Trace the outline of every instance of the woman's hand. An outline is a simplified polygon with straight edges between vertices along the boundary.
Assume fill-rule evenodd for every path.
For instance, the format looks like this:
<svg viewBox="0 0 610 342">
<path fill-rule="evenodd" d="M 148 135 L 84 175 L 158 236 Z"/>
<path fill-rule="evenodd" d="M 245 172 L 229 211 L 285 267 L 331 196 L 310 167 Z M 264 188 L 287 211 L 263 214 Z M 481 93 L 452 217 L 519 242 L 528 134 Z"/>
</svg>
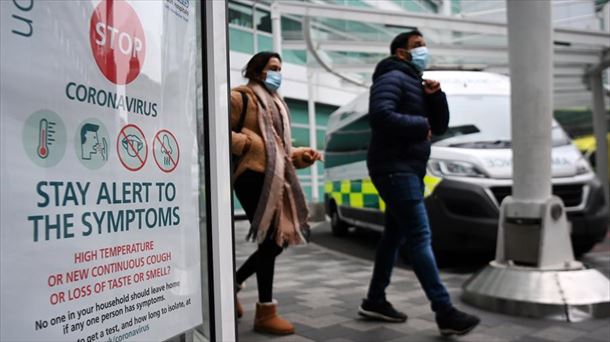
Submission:
<svg viewBox="0 0 610 342">
<path fill-rule="evenodd" d="M 323 161 L 322 154 L 319 152 L 309 147 L 298 147 L 293 150 L 292 160 L 295 167 L 299 169 L 309 167 L 314 164 L 316 160 Z"/>
<path fill-rule="evenodd" d="M 303 153 L 303 161 L 310 164 L 310 165 L 314 163 L 314 162 L 318 160 L 322 161 L 323 160 L 322 155 L 321 153 L 311 148 L 306 148 Z"/>
<path fill-rule="evenodd" d="M 239 133 L 232 131 L 231 142 L 231 151 L 233 155 L 240 156 L 247 154 L 247 153 L 250 148 L 252 143 L 252 139 L 247 135 L 243 133 Z"/>
</svg>

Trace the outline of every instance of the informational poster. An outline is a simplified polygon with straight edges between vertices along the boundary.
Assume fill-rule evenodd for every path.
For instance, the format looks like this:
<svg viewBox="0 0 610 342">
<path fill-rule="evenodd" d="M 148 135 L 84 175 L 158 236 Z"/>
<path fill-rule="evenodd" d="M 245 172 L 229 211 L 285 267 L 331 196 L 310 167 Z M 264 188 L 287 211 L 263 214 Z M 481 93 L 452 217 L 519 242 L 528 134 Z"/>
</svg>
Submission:
<svg viewBox="0 0 610 342">
<path fill-rule="evenodd" d="M 194 1 L 185 0 L 97 0 L 65 1 L 12 0 L 0 1 L 1 131 L 1 275 L 1 300 L 0 341 L 147 341 L 168 339 L 202 323 L 199 218 L 199 176 L 196 115 L 197 26 Z"/>
</svg>

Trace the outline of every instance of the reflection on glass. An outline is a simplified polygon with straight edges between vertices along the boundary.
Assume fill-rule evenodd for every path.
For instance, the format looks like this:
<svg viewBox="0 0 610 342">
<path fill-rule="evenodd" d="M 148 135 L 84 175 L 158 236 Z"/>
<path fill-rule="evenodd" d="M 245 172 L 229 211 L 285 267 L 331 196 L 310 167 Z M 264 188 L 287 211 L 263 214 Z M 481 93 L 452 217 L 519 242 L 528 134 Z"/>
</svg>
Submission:
<svg viewBox="0 0 610 342">
<path fill-rule="evenodd" d="M 228 7 L 228 20 L 229 24 L 237 25 L 242 27 L 251 28 L 253 27 L 252 8 L 248 6 L 239 3 L 233 2 L 229 2 Z"/>
<path fill-rule="evenodd" d="M 272 31 L 271 19 L 270 12 L 258 9 L 256 11 L 256 29 L 264 32 L 271 33 Z"/>
</svg>

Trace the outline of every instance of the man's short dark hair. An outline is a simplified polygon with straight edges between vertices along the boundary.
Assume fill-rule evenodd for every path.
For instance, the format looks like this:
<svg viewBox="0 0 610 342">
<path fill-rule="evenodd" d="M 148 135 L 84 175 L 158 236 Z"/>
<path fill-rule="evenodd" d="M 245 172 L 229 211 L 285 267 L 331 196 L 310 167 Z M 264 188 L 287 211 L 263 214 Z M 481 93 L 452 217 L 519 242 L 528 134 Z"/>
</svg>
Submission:
<svg viewBox="0 0 610 342">
<path fill-rule="evenodd" d="M 409 39 L 412 37 L 416 36 L 423 37 L 423 34 L 418 30 L 411 30 L 413 31 L 405 32 L 401 33 L 394 38 L 391 43 L 390 47 L 390 51 L 392 55 L 396 54 L 396 50 L 400 48 L 407 48 Z"/>
</svg>

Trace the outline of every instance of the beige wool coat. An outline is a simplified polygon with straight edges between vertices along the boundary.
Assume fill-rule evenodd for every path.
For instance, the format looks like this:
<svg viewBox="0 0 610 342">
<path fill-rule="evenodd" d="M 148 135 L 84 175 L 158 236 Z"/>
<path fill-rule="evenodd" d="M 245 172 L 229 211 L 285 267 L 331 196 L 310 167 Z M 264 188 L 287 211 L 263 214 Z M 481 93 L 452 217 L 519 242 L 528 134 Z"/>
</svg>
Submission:
<svg viewBox="0 0 610 342">
<path fill-rule="evenodd" d="M 231 94 L 230 123 L 232 132 L 231 141 L 231 153 L 239 157 L 233 176 L 234 180 L 245 171 L 248 170 L 264 173 L 266 168 L 267 162 L 265 148 L 258 119 L 259 112 L 258 100 L 251 88 L 247 86 L 242 86 L 232 89 Z M 297 169 L 309 167 L 312 163 L 303 161 L 303 155 L 307 148 L 299 147 L 301 148 L 293 148 L 291 157 L 293 164 Z M 243 126 L 241 132 L 236 132 L 243 106 L 243 102 L 241 92 L 245 93 L 248 98 L 247 109 L 245 112 Z"/>
<path fill-rule="evenodd" d="M 310 158 L 304 159 L 309 148 L 292 148 L 289 110 L 284 101 L 276 94 L 270 94 L 262 84 L 252 82 L 247 85 L 236 88 L 231 92 L 231 111 L 230 123 L 232 130 L 232 155 L 237 155 L 233 181 L 247 170 L 264 173 L 263 187 L 255 213 L 251 220 L 251 225 L 248 237 L 261 243 L 267 238 L 269 230 L 272 230 L 274 239 L 278 246 L 294 245 L 304 243 L 309 235 L 309 226 L 307 222 L 308 211 L 304 194 L 298 180 L 295 169 L 311 166 L 315 161 Z M 247 97 L 247 108 L 243 108 L 244 103 L 242 93 Z M 239 123 L 243 113 L 243 125 L 239 131 Z"/>
</svg>

